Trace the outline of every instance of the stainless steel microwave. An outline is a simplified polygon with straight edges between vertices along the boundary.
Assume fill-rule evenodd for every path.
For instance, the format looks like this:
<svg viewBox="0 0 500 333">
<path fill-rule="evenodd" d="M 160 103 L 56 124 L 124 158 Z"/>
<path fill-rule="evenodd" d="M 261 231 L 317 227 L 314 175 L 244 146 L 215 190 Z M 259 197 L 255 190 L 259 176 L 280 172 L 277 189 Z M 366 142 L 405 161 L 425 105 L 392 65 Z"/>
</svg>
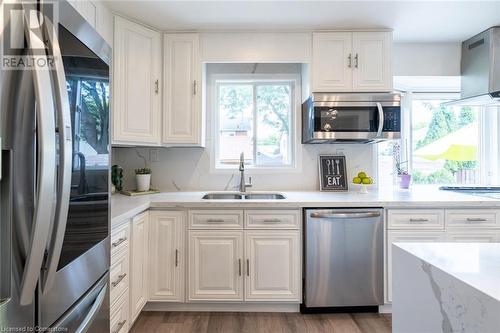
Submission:
<svg viewBox="0 0 500 333">
<path fill-rule="evenodd" d="M 393 93 L 313 93 L 302 105 L 302 143 L 307 144 L 332 143 L 371 143 L 400 138 L 401 134 L 401 98 L 399 94 Z"/>
</svg>

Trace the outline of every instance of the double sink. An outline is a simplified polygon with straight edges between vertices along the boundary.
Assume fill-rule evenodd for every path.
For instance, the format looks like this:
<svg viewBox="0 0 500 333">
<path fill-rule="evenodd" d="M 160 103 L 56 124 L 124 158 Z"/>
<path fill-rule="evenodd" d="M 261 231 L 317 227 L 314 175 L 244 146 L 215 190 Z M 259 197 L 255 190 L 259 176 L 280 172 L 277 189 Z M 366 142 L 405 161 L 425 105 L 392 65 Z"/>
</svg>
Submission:
<svg viewBox="0 0 500 333">
<path fill-rule="evenodd" d="M 239 192 L 235 193 L 224 193 L 218 192 L 216 193 L 208 193 L 203 196 L 202 199 L 209 200 L 281 200 L 285 199 L 285 196 L 279 193 L 243 193 Z"/>
</svg>

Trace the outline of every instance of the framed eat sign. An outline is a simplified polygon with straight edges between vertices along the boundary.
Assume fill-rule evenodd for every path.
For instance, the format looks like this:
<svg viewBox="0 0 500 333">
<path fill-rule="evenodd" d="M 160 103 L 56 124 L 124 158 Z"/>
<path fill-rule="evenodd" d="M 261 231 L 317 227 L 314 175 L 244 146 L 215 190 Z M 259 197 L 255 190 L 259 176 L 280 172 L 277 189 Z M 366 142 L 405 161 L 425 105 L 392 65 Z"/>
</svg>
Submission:
<svg viewBox="0 0 500 333">
<path fill-rule="evenodd" d="M 320 187 L 320 191 L 348 191 L 348 185 L 346 167 L 346 160 L 345 156 L 325 155 L 319 155 L 319 165 Z"/>
</svg>

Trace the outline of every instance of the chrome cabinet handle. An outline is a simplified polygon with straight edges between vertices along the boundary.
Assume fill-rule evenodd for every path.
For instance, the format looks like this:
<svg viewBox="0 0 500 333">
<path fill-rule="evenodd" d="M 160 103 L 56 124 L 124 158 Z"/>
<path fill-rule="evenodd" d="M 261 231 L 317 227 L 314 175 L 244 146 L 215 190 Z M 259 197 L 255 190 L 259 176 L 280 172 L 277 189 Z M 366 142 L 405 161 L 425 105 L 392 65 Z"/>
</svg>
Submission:
<svg viewBox="0 0 500 333">
<path fill-rule="evenodd" d="M 194 80 L 193 85 L 193 95 L 196 95 L 197 93 L 197 80 Z"/>
<path fill-rule="evenodd" d="M 240 278 L 242 276 L 242 272 L 241 259 L 238 259 L 238 268 Z"/>
<path fill-rule="evenodd" d="M 409 221 L 412 222 L 427 222 L 430 221 L 426 218 L 410 218 Z"/>
<path fill-rule="evenodd" d="M 358 68 L 359 61 L 359 57 L 357 52 L 354 59 L 355 61 L 355 68 Z"/>
<path fill-rule="evenodd" d="M 159 82 L 158 78 L 155 82 L 155 93 L 158 94 L 159 92 Z"/>
<path fill-rule="evenodd" d="M 312 213 L 309 215 L 313 218 L 332 218 L 337 219 L 356 218 L 363 218 L 378 217 L 381 215 L 380 212 L 365 212 L 361 213 L 351 212 L 346 212 L 342 213 Z"/>
<path fill-rule="evenodd" d="M 249 259 L 247 259 L 246 262 L 247 263 L 246 268 L 247 277 L 251 276 L 249 275 L 250 271 Z"/>
<path fill-rule="evenodd" d="M 121 244 L 127 240 L 127 238 L 125 237 L 121 238 L 120 237 L 117 241 L 112 243 L 113 248 L 114 247 L 118 247 Z"/>
<path fill-rule="evenodd" d="M 175 251 L 175 267 L 178 267 L 178 256 L 179 252 L 177 248 Z"/>
<path fill-rule="evenodd" d="M 128 274 L 124 273 L 120 275 L 119 275 L 117 280 L 111 283 L 113 287 L 116 287 L 127 275 Z"/>
<path fill-rule="evenodd" d="M 348 68 L 352 68 L 352 54 L 349 54 L 348 59 Z"/>
<path fill-rule="evenodd" d="M 222 219 L 207 219 L 206 222 L 209 223 L 224 223 L 224 220 Z"/>
<path fill-rule="evenodd" d="M 467 218 L 467 220 L 466 218 L 467 222 L 485 222 L 488 220 L 484 218 Z"/>
<path fill-rule="evenodd" d="M 122 320 L 124 321 L 119 322 L 116 327 L 116 329 L 111 333 L 119 333 L 119 332 L 125 324 L 126 322 L 126 320 Z"/>
<path fill-rule="evenodd" d="M 36 194 L 36 202 L 30 238 L 31 242 L 26 252 L 26 259 L 20 287 L 19 301 L 22 306 L 32 303 L 35 289 L 39 279 L 49 234 L 55 200 L 54 191 L 56 184 L 56 164 L 55 115 L 52 82 L 49 68 L 40 68 L 35 64 L 40 63 L 49 64 L 47 56 L 34 53 L 30 51 L 30 55 L 34 60 L 35 65 L 33 71 L 34 84 L 36 100 L 36 114 L 38 145 L 38 164 Z M 39 28 L 40 22 L 36 16 L 30 18 L 30 12 L 34 9 L 32 4 L 21 2 L 26 22 L 36 21 L 30 31 L 25 34 L 29 50 L 45 49 L 42 32 Z"/>
<path fill-rule="evenodd" d="M 264 219 L 263 222 L 266 223 L 277 223 L 281 222 L 281 220 L 277 218 L 272 218 L 274 219 Z"/>
</svg>

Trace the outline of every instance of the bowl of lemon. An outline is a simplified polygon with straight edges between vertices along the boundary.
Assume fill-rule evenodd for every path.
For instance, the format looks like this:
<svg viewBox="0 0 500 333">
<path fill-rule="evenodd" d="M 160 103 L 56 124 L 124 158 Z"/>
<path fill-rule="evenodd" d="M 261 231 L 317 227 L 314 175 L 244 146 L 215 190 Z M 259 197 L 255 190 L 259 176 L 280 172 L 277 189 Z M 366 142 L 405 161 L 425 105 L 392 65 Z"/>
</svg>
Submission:
<svg viewBox="0 0 500 333">
<path fill-rule="evenodd" d="M 374 182 L 372 177 L 368 176 L 366 172 L 362 171 L 361 171 L 352 179 L 352 183 L 357 187 L 359 186 L 359 193 L 366 194 L 368 193 L 368 187 L 372 185 L 373 185 Z"/>
</svg>

